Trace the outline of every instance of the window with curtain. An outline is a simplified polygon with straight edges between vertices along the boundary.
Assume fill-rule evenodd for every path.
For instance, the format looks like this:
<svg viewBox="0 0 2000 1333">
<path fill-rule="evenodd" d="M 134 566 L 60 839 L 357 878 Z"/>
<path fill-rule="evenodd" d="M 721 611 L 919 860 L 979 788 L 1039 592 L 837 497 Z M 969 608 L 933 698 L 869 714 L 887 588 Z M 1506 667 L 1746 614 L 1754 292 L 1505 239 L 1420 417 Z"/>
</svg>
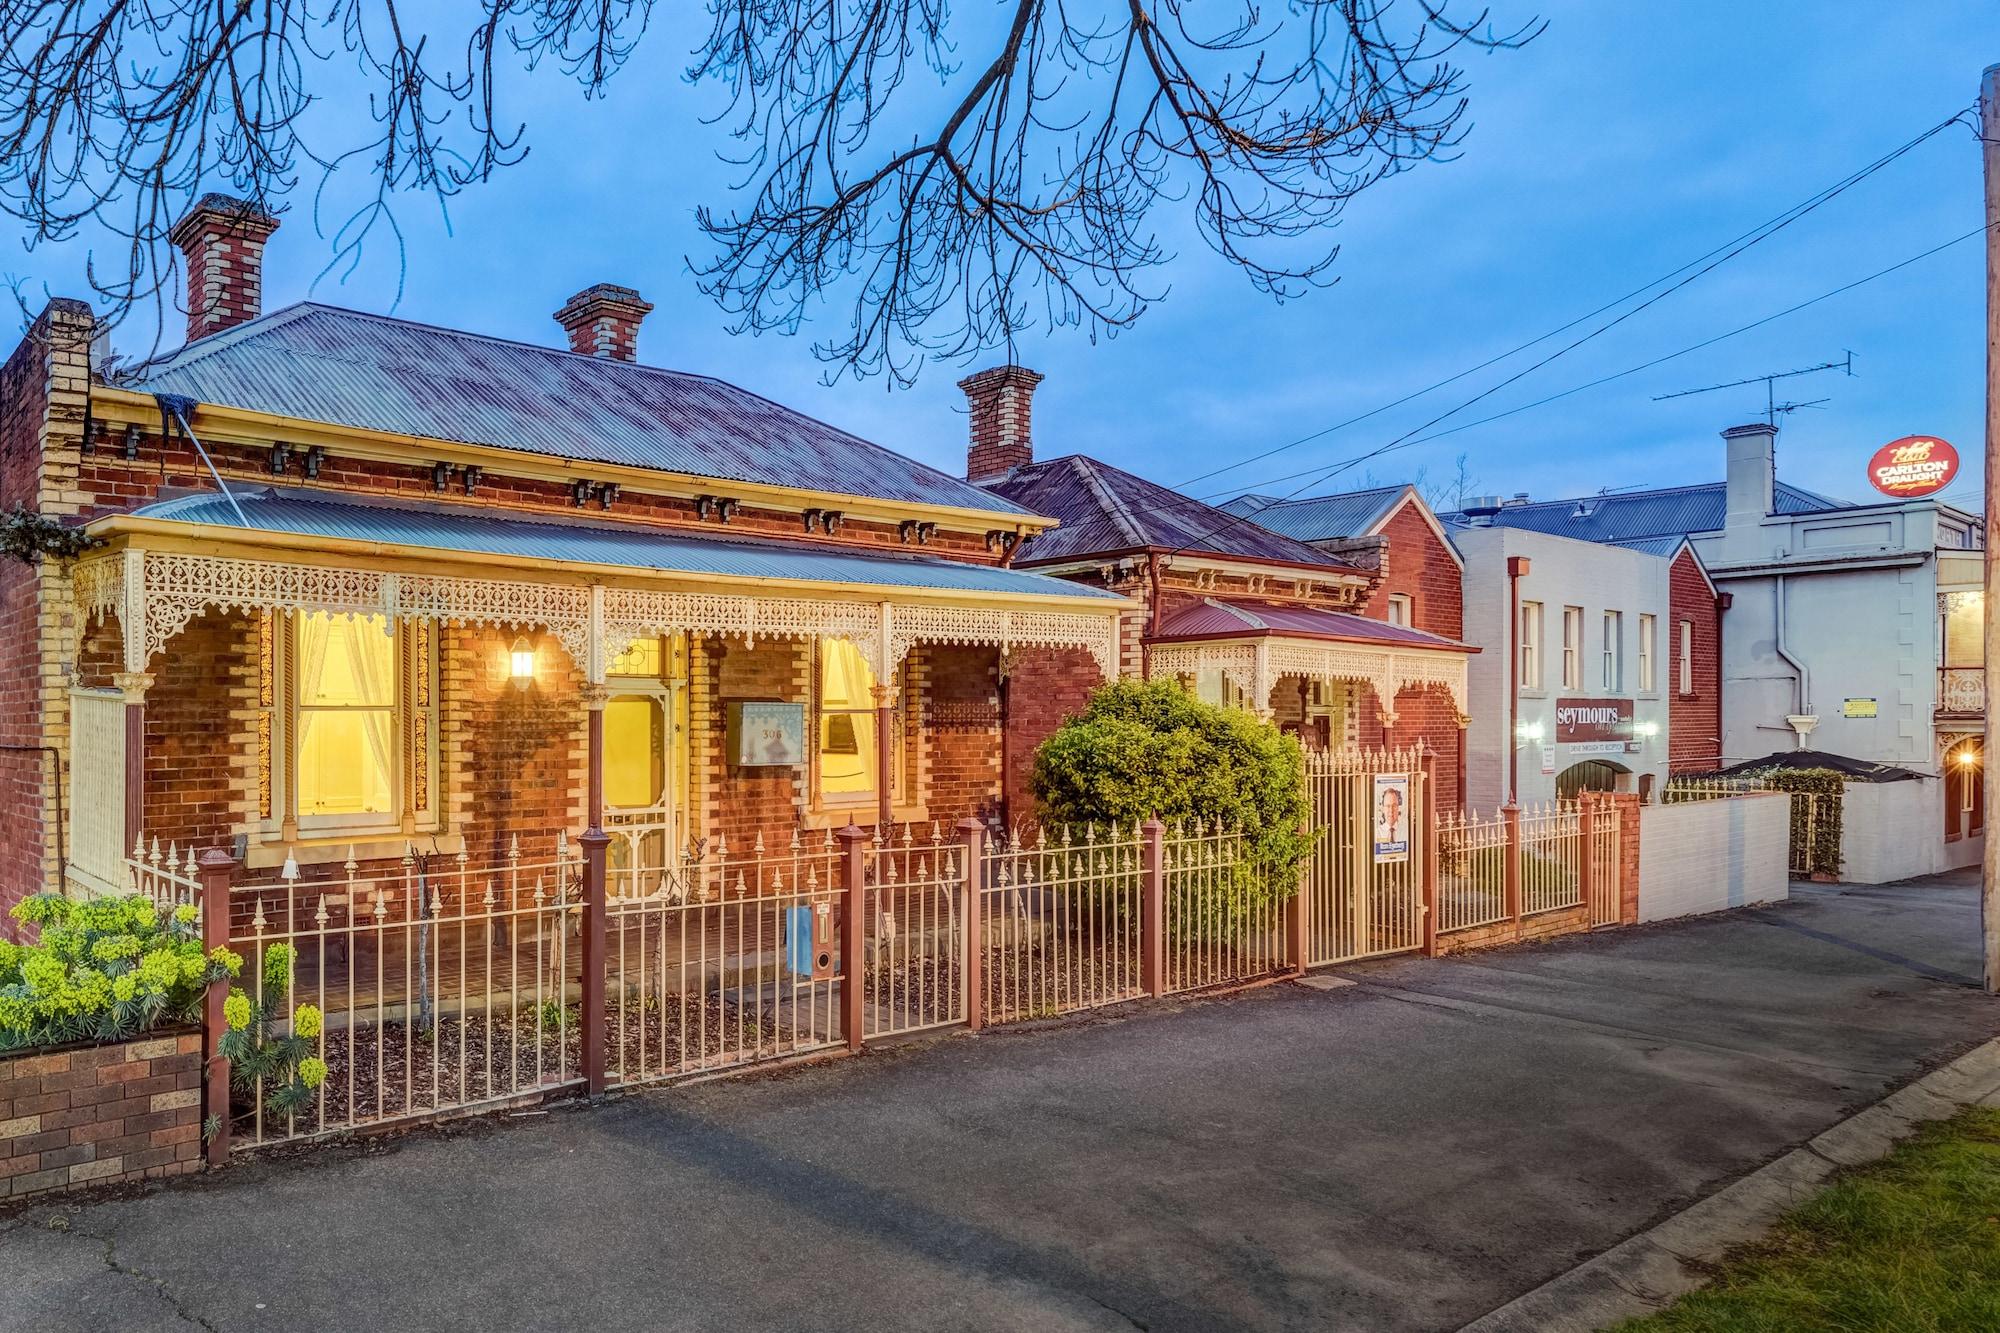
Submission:
<svg viewBox="0 0 2000 1333">
<path fill-rule="evenodd" d="M 260 737 L 268 731 L 282 738 L 282 744 L 260 749 L 267 767 L 282 755 L 285 773 L 264 775 L 262 786 L 271 792 L 270 815 L 302 832 L 399 829 L 407 817 L 422 817 L 430 803 L 430 749 L 434 732 L 435 689 L 433 635 L 429 624 L 399 625 L 382 616 L 342 616 L 310 611 L 286 616 L 283 632 L 260 636 L 274 688 L 259 693 L 270 722 L 260 722 Z"/>
<path fill-rule="evenodd" d="M 821 800 L 827 804 L 868 804 L 878 800 L 879 777 L 873 671 L 859 647 L 846 640 L 823 640 L 818 643 L 816 706 L 817 787 Z"/>
</svg>

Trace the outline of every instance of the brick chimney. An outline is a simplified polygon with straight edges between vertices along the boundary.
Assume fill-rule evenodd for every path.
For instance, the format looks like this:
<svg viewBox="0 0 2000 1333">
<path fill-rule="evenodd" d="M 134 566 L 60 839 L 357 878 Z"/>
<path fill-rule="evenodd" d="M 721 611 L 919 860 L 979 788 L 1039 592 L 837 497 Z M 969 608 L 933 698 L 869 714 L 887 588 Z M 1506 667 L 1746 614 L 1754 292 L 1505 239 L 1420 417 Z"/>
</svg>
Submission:
<svg viewBox="0 0 2000 1333">
<path fill-rule="evenodd" d="M 1003 475 L 1012 469 L 1034 462 L 1030 422 L 1032 394 L 1044 376 L 1024 367 L 1007 363 L 978 373 L 958 382 L 967 399 L 971 415 L 966 478 L 976 482 Z"/>
<path fill-rule="evenodd" d="M 633 362 L 637 361 L 637 335 L 639 324 L 654 307 L 642 299 L 636 290 L 612 284 L 597 284 L 576 294 L 553 316 L 569 334 L 570 349 L 577 354 Z"/>
<path fill-rule="evenodd" d="M 219 193 L 202 195 L 191 211 L 170 230 L 168 239 L 182 251 L 188 282 L 188 341 L 193 341 L 258 317 L 262 312 L 262 263 L 265 242 L 279 225 L 278 219 L 244 200 Z"/>
</svg>

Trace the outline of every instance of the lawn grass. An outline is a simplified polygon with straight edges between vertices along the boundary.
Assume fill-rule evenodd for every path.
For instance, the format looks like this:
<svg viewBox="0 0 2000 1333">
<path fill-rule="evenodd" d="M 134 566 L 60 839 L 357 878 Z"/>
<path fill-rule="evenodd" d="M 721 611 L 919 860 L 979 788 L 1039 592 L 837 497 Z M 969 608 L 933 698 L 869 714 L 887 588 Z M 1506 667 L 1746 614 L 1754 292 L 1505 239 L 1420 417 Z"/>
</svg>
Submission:
<svg viewBox="0 0 2000 1333">
<path fill-rule="evenodd" d="M 1838 1330 L 1842 1333 L 2000 1330 L 2000 1109 L 1970 1108 L 1950 1120 L 1929 1124 L 1880 1163 L 1842 1173 L 1822 1194 L 1786 1215 L 1766 1239 L 1729 1257 L 1716 1281 L 1656 1315 L 1617 1325 L 1618 1333 L 1773 1333 L 1778 1330 Z"/>
</svg>

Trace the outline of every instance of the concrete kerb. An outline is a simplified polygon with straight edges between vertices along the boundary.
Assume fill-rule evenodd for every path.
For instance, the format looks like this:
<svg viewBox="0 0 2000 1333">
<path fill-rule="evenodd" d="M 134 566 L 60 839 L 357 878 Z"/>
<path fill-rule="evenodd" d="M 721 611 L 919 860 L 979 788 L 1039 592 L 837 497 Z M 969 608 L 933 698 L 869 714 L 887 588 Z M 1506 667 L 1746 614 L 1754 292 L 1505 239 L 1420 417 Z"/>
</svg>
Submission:
<svg viewBox="0 0 2000 1333">
<path fill-rule="evenodd" d="M 1653 1313 L 1707 1282 L 1709 1269 L 1733 1249 L 1761 1237 L 1784 1213 L 1821 1189 L 1836 1170 L 1878 1160 L 1923 1123 L 1948 1117 L 1967 1105 L 2000 1104 L 2000 1039 L 1995 1039 L 1836 1125 L 1786 1155 L 1673 1216 L 1463 1327 L 1462 1333 L 1589 1333 L 1624 1319 Z"/>
</svg>

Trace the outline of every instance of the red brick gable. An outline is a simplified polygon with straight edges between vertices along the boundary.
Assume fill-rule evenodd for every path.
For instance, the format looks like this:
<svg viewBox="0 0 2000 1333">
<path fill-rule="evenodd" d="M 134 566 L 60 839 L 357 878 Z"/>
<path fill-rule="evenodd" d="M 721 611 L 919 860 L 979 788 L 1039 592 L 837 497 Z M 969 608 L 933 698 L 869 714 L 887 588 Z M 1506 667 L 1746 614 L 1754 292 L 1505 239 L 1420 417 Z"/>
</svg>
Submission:
<svg viewBox="0 0 2000 1333">
<path fill-rule="evenodd" d="M 1390 597 L 1398 593 L 1412 597 L 1415 614 L 1413 627 L 1456 640 L 1463 638 L 1463 572 L 1453 553 L 1420 508 L 1421 500 L 1402 503 L 1377 531 L 1388 541 L 1384 576 L 1362 612 L 1376 620 L 1387 620 Z"/>
<path fill-rule="evenodd" d="M 1704 771 L 1720 764 L 1720 680 L 1722 612 L 1718 597 L 1691 550 L 1684 546 L 1669 566 L 1669 623 L 1662 648 L 1666 690 L 1669 696 L 1669 772 Z M 1682 635 L 1691 634 L 1691 691 L 1681 690 Z"/>
</svg>

